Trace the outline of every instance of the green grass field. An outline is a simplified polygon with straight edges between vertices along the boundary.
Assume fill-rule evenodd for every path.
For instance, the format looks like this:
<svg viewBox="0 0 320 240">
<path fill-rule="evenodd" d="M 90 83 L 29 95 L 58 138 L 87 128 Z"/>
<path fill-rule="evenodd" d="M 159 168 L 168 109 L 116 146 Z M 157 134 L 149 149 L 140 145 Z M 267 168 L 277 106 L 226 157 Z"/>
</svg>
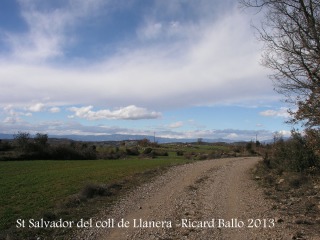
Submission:
<svg viewBox="0 0 320 240">
<path fill-rule="evenodd" d="M 89 183 L 106 184 L 115 182 L 140 172 L 186 162 L 187 161 L 176 157 L 171 158 L 143 159 L 113 160 L 58 161 L 24 161 L 0 162 L 0 232 L 5 229 L 14 227 L 17 219 L 24 219 L 35 218 L 48 211 L 52 211 L 59 202 L 71 195 L 78 193 Z"/>
</svg>

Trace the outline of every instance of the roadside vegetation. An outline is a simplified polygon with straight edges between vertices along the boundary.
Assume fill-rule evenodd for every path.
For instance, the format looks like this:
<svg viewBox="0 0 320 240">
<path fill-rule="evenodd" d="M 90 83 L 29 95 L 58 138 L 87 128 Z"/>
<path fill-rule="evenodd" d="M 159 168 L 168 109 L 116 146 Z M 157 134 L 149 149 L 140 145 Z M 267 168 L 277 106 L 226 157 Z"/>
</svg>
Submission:
<svg viewBox="0 0 320 240">
<path fill-rule="evenodd" d="M 275 136 L 274 143 L 263 149 L 260 148 L 263 159 L 253 171 L 253 177 L 264 189 L 266 197 L 273 200 L 273 204 L 272 208 L 278 211 L 279 215 L 276 220 L 280 223 L 285 221 L 288 223 L 301 225 L 301 230 L 293 234 L 293 239 L 304 239 L 310 233 L 314 233 L 319 230 L 320 222 L 320 156 L 318 151 L 314 147 L 314 139 L 306 135 L 302 135 L 294 130 L 290 139 L 285 140 L 280 136 Z"/>
<path fill-rule="evenodd" d="M 287 123 L 298 124 L 304 128 L 302 132 L 293 131 L 290 139 L 286 141 L 276 136 L 274 142 L 267 151 L 263 153 L 264 159 L 255 171 L 256 177 L 267 188 L 266 194 L 278 202 L 274 207 L 284 210 L 284 215 L 292 215 L 295 219 L 289 220 L 299 224 L 316 226 L 319 235 L 320 189 L 320 113 L 320 19 L 320 4 L 318 0 L 299 1 L 293 0 L 278 1 L 268 0 L 240 0 L 241 6 L 245 9 L 255 10 L 260 16 L 258 22 L 254 23 L 257 36 L 264 46 L 261 63 L 271 71 L 270 77 L 277 92 L 283 95 L 285 101 L 290 107 L 288 111 L 290 118 Z M 304 233 L 296 233 L 291 239 L 305 239 Z"/>
<path fill-rule="evenodd" d="M 0 239 L 31 239 L 37 236 L 43 239 L 47 236 L 55 236 L 64 238 L 71 233 L 70 229 L 39 229 L 19 228 L 15 227 L 18 219 L 52 220 L 56 221 L 60 219 L 78 221 L 82 219 L 87 219 L 93 216 L 101 209 L 105 209 L 124 193 L 144 182 L 149 181 L 156 175 L 174 165 L 188 163 L 199 160 L 227 157 L 249 156 L 256 153 L 247 147 L 247 143 L 231 144 L 220 143 L 212 144 L 202 142 L 157 144 L 145 139 L 134 141 L 110 142 L 78 142 L 65 139 L 51 139 L 45 134 L 37 134 L 32 136 L 28 133 L 21 132 L 16 134 L 13 140 L 4 140 L 0 141 L 0 198 Z"/>
</svg>

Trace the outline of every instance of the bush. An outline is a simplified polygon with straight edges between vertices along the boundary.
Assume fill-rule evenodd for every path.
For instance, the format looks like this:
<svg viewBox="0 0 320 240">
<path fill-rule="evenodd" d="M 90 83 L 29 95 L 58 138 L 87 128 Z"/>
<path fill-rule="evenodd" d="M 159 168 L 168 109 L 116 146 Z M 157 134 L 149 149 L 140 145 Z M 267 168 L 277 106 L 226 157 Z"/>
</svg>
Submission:
<svg viewBox="0 0 320 240">
<path fill-rule="evenodd" d="M 137 147 L 134 147 L 130 148 L 126 148 L 126 151 L 127 155 L 136 156 L 138 156 L 140 153 Z"/>
<path fill-rule="evenodd" d="M 82 159 L 81 156 L 81 154 L 76 151 L 73 147 L 65 145 L 57 145 L 59 146 L 52 147 L 51 151 L 51 155 L 50 153 L 52 159 L 67 160 L 78 159 Z"/>
<path fill-rule="evenodd" d="M 111 193 L 106 186 L 93 184 L 89 184 L 85 186 L 81 193 L 81 196 L 84 198 L 93 198 L 95 196 L 110 196 L 111 194 Z"/>
<path fill-rule="evenodd" d="M 154 155 L 157 156 L 168 156 L 168 152 L 167 152 L 163 150 L 154 150 Z"/>
<path fill-rule="evenodd" d="M 21 152 L 29 152 L 30 134 L 26 132 L 18 132 L 18 134 L 15 134 L 14 137 L 14 141 L 18 148 Z"/>
<path fill-rule="evenodd" d="M 184 155 L 184 151 L 179 150 L 176 152 L 177 156 L 183 156 Z"/>
<path fill-rule="evenodd" d="M 319 159 L 316 155 L 314 151 L 310 148 L 308 144 L 308 140 L 299 133 L 293 130 L 291 139 L 284 141 L 282 140 L 275 143 L 272 149 L 270 160 L 265 159 L 265 163 L 271 162 L 269 164 L 271 168 L 282 168 L 285 170 L 296 172 L 302 172 L 313 167 L 317 167 L 319 164 Z"/>
<path fill-rule="evenodd" d="M 297 176 L 292 176 L 289 180 L 289 186 L 296 189 L 300 187 L 302 185 L 307 183 L 308 182 L 308 178 L 306 176 L 302 175 L 295 175 Z"/>
<path fill-rule="evenodd" d="M 48 135 L 46 134 L 37 133 L 34 139 L 35 144 L 36 144 L 40 146 L 45 147 L 47 145 L 48 139 Z"/>
<path fill-rule="evenodd" d="M 159 147 L 159 144 L 155 142 L 152 142 L 148 139 L 145 138 L 137 141 L 138 145 L 138 146 L 143 147 L 152 147 L 156 148 L 154 147 Z"/>
<path fill-rule="evenodd" d="M 120 184 L 115 183 L 115 184 L 108 185 L 94 184 L 89 184 L 84 187 L 80 194 L 81 197 L 84 198 L 92 198 L 96 196 L 110 196 L 115 194 L 120 190 L 121 190 L 123 186 Z"/>
<path fill-rule="evenodd" d="M 191 152 L 190 154 L 190 152 L 186 152 L 185 154 L 184 152 L 184 157 L 189 160 L 193 160 L 195 156 L 195 153 Z"/>
<path fill-rule="evenodd" d="M 209 159 L 209 155 L 207 154 L 198 154 L 197 159 L 198 160 L 205 160 Z"/>
<path fill-rule="evenodd" d="M 221 158 L 222 155 L 220 151 L 211 151 L 208 157 L 210 159 L 216 159 Z"/>
<path fill-rule="evenodd" d="M 50 148 L 50 157 L 51 159 L 64 160 L 87 160 L 96 159 L 97 155 L 96 151 L 94 147 L 89 147 L 85 144 L 79 145 L 73 143 L 69 145 L 63 144 L 58 145 Z"/>
<path fill-rule="evenodd" d="M 11 146 L 9 142 L 0 140 L 0 151 L 6 151 L 11 150 L 12 147 Z"/>
<path fill-rule="evenodd" d="M 61 143 L 58 145 L 54 145 L 52 146 L 48 144 L 48 135 L 46 134 L 37 133 L 34 138 L 31 138 L 29 133 L 25 132 L 18 132 L 18 134 L 15 134 L 13 144 L 9 144 L 9 142 L 0 140 L 0 151 L 7 151 L 12 149 L 15 150 L 2 155 L 0 160 L 52 160 L 84 160 L 97 159 L 97 153 L 95 145 L 91 145 L 87 143 L 76 142 L 72 141 L 71 143 Z"/>
<path fill-rule="evenodd" d="M 148 147 L 143 150 L 143 154 L 149 154 L 154 150 L 152 148 Z"/>
<path fill-rule="evenodd" d="M 239 146 L 234 146 L 232 150 L 236 153 L 241 153 L 242 152 L 242 148 Z"/>
</svg>

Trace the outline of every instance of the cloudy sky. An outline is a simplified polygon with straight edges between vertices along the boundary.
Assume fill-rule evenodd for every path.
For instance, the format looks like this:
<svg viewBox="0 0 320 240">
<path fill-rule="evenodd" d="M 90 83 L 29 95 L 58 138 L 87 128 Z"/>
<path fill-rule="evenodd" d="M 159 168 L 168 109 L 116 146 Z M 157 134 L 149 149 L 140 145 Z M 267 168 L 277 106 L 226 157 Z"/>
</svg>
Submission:
<svg viewBox="0 0 320 240">
<path fill-rule="evenodd" d="M 291 127 L 283 123 L 288 117 L 286 112 L 287 106 L 281 101 L 282 97 L 273 91 L 272 83 L 268 78 L 268 71 L 259 65 L 262 46 L 255 38 L 251 25 L 258 16 L 241 10 L 235 0 L 53 0 L 1 0 L 0 15 L 0 133 L 15 133 L 19 131 L 38 132 L 52 134 L 148 134 L 166 137 L 215 138 L 227 138 L 237 140 L 249 140 L 255 138 L 257 133 L 260 140 L 271 138 L 274 131 L 280 131 L 287 134 Z"/>
</svg>

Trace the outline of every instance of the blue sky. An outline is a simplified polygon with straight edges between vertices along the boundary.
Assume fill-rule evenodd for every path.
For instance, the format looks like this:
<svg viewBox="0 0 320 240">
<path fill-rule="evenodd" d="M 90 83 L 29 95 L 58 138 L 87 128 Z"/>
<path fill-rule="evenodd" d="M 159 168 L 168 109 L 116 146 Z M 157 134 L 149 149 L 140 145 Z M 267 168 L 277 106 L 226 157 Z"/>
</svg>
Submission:
<svg viewBox="0 0 320 240">
<path fill-rule="evenodd" d="M 287 107 L 281 100 L 282 96 L 273 91 L 272 83 L 268 78 L 268 70 L 260 66 L 262 46 L 255 38 L 251 24 L 258 16 L 239 9 L 237 1 L 223 0 L 88 0 L 2 0 L 0 10 L 0 133 L 15 133 L 19 131 L 38 132 L 53 134 L 152 134 L 156 132 L 157 136 L 185 138 L 227 138 L 235 140 L 250 140 L 257 135 L 262 140 L 271 138 L 275 130 L 288 136 L 291 126 L 284 123 L 288 118 Z"/>
</svg>

